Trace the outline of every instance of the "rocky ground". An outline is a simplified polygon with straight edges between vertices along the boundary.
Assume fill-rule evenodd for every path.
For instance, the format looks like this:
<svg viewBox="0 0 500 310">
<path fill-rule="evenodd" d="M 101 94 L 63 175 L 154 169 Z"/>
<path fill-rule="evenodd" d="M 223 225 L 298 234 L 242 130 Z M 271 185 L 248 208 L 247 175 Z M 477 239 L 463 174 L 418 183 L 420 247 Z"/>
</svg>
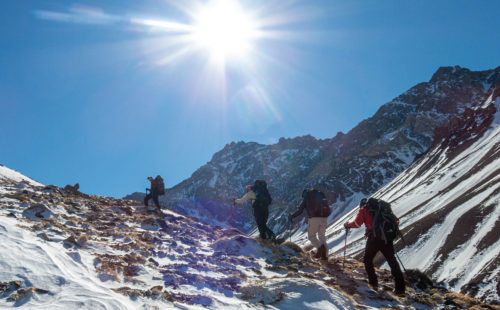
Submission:
<svg viewBox="0 0 500 310">
<path fill-rule="evenodd" d="M 120 308 L 160 309 L 167 306 L 186 309 L 202 307 L 217 309 L 255 309 L 267 305 L 269 309 L 324 309 L 328 308 L 349 309 L 384 308 L 401 309 L 500 309 L 500 306 L 489 305 L 467 296 L 447 291 L 413 270 L 407 274 L 408 294 L 403 298 L 394 296 L 391 291 L 393 286 L 390 271 L 377 269 L 382 285 L 381 291 L 373 291 L 367 286 L 363 264 L 349 257 L 345 262 L 342 257 L 330 257 L 328 262 L 320 262 L 310 258 L 309 254 L 293 243 L 286 242 L 278 246 L 254 239 L 237 230 L 210 226 L 194 219 L 165 210 L 160 214 L 133 201 L 88 195 L 54 186 L 37 186 L 24 181 L 20 182 L 0 178 L 0 217 L 15 221 L 20 228 L 32 232 L 36 243 L 57 247 L 84 268 L 90 268 L 97 280 L 114 294 L 122 295 L 131 302 Z M 0 272 L 0 306 L 28 306 L 34 303 L 57 304 L 59 291 L 26 274 Z M 91 308 L 90 304 L 84 303 L 80 307 Z M 61 287 L 66 281 L 59 280 Z"/>
</svg>

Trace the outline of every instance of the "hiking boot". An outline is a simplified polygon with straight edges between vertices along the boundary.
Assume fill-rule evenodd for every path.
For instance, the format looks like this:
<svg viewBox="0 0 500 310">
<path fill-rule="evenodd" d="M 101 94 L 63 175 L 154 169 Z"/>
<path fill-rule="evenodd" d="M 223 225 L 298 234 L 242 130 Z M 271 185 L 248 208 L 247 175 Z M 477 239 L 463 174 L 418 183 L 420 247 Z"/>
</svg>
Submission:
<svg viewBox="0 0 500 310">
<path fill-rule="evenodd" d="M 325 249 L 324 245 L 321 245 L 317 250 L 317 251 L 314 256 L 314 258 L 319 258 L 323 259 L 324 254 L 323 254 Z"/>
<path fill-rule="evenodd" d="M 368 284 L 368 285 L 372 290 L 377 291 L 378 291 L 378 284 Z"/>
<path fill-rule="evenodd" d="M 313 258 L 320 258 L 321 254 L 321 246 L 320 249 L 319 247 L 315 253 L 313 252 L 314 253 Z"/>
<path fill-rule="evenodd" d="M 311 257 L 316 259 L 321 257 L 321 246 L 319 249 L 318 247 L 316 251 L 312 250 L 309 251 L 309 253 Z"/>
<path fill-rule="evenodd" d="M 328 258 L 328 252 L 327 248 L 323 245 L 320 247 L 321 251 L 321 260 L 326 260 L 327 262 Z"/>
<path fill-rule="evenodd" d="M 404 297 L 406 296 L 405 291 L 401 290 L 394 290 L 394 295 L 395 295 L 399 297 Z"/>
</svg>

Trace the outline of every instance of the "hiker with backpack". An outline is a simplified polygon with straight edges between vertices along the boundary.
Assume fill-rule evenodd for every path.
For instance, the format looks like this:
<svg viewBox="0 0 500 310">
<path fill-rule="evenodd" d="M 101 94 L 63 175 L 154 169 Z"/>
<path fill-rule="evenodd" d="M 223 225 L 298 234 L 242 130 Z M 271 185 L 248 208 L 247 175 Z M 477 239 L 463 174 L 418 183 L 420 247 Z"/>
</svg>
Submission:
<svg viewBox="0 0 500 310">
<path fill-rule="evenodd" d="M 390 267 L 395 283 L 394 293 L 399 296 L 405 296 L 405 284 L 403 274 L 396 259 L 394 250 L 393 241 L 396 237 L 399 230 L 399 219 L 393 214 L 390 204 L 382 200 L 371 198 L 367 199 L 365 198 L 360 201 L 360 208 L 356 217 L 353 221 L 344 223 L 344 226 L 347 230 L 351 228 L 357 228 L 364 224 L 366 228 L 366 233 L 367 239 L 364 256 L 364 263 L 367 274 L 370 287 L 375 290 L 378 290 L 378 280 L 374 269 L 373 260 L 378 251 L 382 252 Z"/>
<path fill-rule="evenodd" d="M 159 195 L 163 195 L 165 192 L 164 182 L 162 177 L 159 175 L 155 178 L 154 178 L 150 176 L 147 178 L 150 182 L 151 183 L 150 188 L 146 190 L 146 195 L 144 199 L 144 204 L 147 208 L 148 204 L 148 201 L 152 198 L 157 209 L 160 210 L 160 206 L 158 198 Z M 149 190 L 149 195 L 147 192 Z"/>
<path fill-rule="evenodd" d="M 232 202 L 240 204 L 250 200 L 252 204 L 254 217 L 258 228 L 261 239 L 268 239 L 275 240 L 276 236 L 272 230 L 267 226 L 267 222 L 269 214 L 269 206 L 272 202 L 272 199 L 267 188 L 267 183 L 263 180 L 256 180 L 253 186 L 249 185 L 246 186 L 246 194 L 242 198 L 238 199 L 234 198 Z"/>
<path fill-rule="evenodd" d="M 290 222 L 296 217 L 300 215 L 305 209 L 308 217 L 308 238 L 312 245 L 317 248 L 317 252 L 314 255 L 315 258 L 319 258 L 322 260 L 328 260 L 328 245 L 326 241 L 326 236 L 325 236 L 327 224 L 327 219 L 331 212 L 328 202 L 324 193 L 316 189 L 309 190 L 305 189 L 302 194 L 303 199 L 297 211 L 289 217 Z"/>
</svg>

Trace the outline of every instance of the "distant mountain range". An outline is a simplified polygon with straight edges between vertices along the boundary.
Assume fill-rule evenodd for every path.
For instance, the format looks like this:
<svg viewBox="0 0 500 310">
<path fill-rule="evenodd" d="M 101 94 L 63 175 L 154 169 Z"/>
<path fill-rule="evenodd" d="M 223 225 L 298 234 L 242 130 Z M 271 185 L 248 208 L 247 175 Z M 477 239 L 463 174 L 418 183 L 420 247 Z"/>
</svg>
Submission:
<svg viewBox="0 0 500 310">
<path fill-rule="evenodd" d="M 271 224 L 278 233 L 286 230 L 285 216 L 294 210 L 300 200 L 300 194 L 304 188 L 317 188 L 325 192 L 335 209 L 329 221 L 333 221 L 356 205 L 361 197 L 370 195 L 395 178 L 419 156 L 425 153 L 433 144 L 437 129 L 444 126 L 467 109 L 485 100 L 491 86 L 496 84 L 500 78 L 500 68 L 477 72 L 456 66 L 439 68 L 429 81 L 420 83 L 381 107 L 373 116 L 361 122 L 346 134 L 340 132 L 330 139 L 318 140 L 311 136 L 306 136 L 289 139 L 281 138 L 277 144 L 265 145 L 252 142 L 232 142 L 215 154 L 209 162 L 194 172 L 191 177 L 166 191 L 166 195 L 160 198 L 162 204 L 178 212 L 198 217 L 208 223 L 226 225 L 230 216 L 232 198 L 243 196 L 245 185 L 260 177 L 267 181 L 274 200 L 272 207 Z M 232 224 L 246 231 L 254 229 L 255 225 L 247 208 L 238 207 Z M 144 194 L 135 193 L 125 198 L 141 200 Z"/>
</svg>

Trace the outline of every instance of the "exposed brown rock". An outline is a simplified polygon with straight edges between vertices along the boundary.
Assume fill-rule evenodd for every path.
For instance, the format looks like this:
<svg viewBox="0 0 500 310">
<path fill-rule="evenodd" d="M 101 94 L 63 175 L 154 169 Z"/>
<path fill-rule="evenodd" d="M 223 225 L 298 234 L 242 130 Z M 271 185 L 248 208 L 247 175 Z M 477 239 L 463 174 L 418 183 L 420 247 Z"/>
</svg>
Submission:
<svg viewBox="0 0 500 310">
<path fill-rule="evenodd" d="M 0 291 L 3 292 L 7 292 L 11 291 L 16 290 L 21 287 L 23 281 L 17 280 L 14 281 L 8 282 L 4 282 L 0 283 Z"/>
</svg>

